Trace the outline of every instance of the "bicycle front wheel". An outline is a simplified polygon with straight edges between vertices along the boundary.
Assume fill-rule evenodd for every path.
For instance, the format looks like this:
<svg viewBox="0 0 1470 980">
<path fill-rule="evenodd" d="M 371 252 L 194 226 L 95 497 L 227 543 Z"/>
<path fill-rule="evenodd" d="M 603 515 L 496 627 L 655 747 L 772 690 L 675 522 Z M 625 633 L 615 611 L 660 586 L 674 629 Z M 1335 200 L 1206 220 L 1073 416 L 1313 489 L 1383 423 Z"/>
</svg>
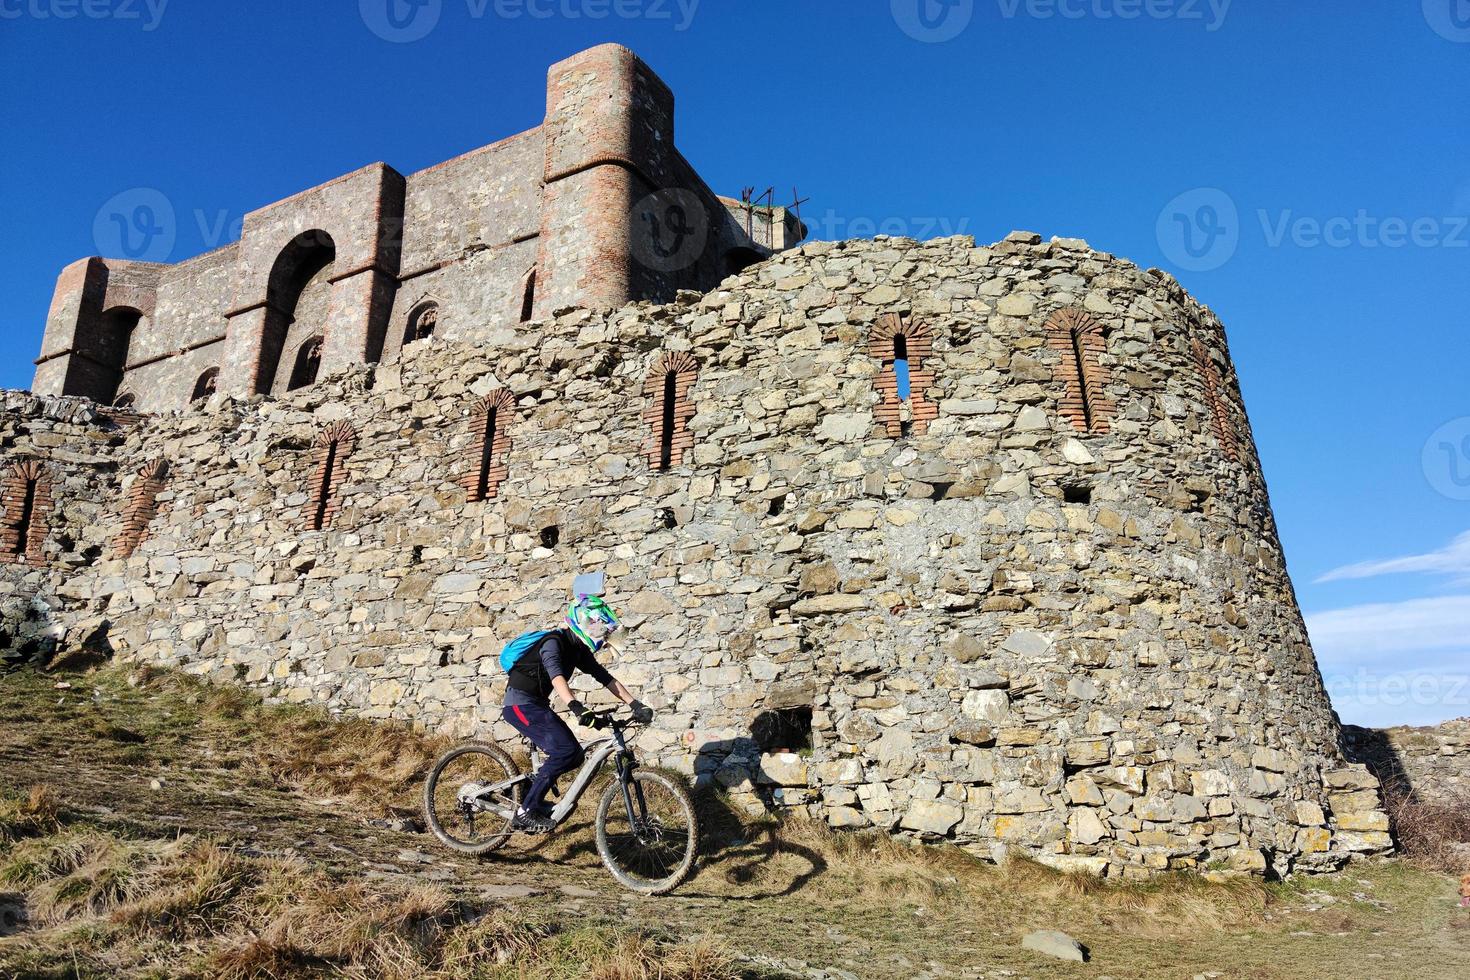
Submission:
<svg viewBox="0 0 1470 980">
<path fill-rule="evenodd" d="M 600 857 L 614 878 L 624 887 L 643 894 L 659 895 L 668 893 L 686 880 L 694 868 L 698 839 L 698 823 L 693 801 L 682 779 L 656 770 L 635 770 L 627 787 L 632 813 L 625 800 L 622 781 L 614 780 L 603 794 L 596 814 L 596 843 Z"/>
<path fill-rule="evenodd" d="M 510 823 L 521 800 L 523 785 L 519 782 L 494 793 L 479 793 L 480 788 L 505 783 L 520 775 L 512 759 L 499 747 L 485 743 L 470 742 L 453 748 L 438 760 L 430 771 L 424 787 L 425 820 L 433 834 L 446 846 L 459 853 L 475 856 L 484 855 L 504 845 L 510 836 Z"/>
</svg>

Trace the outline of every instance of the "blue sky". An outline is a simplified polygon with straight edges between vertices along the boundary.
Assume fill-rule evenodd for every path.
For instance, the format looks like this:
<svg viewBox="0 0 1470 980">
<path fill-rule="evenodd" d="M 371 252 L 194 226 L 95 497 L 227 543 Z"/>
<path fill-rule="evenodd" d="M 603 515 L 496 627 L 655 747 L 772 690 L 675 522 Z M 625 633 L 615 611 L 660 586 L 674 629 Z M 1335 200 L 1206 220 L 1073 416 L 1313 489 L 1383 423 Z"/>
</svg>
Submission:
<svg viewBox="0 0 1470 980">
<path fill-rule="evenodd" d="M 748 184 L 811 197 L 804 212 L 820 237 L 970 233 L 987 242 L 1018 228 L 1087 239 L 1096 247 L 1170 270 L 1226 321 L 1295 582 L 1337 707 L 1348 722 L 1429 722 L 1470 713 L 1470 537 L 1470 403 L 1466 385 L 1470 258 L 1470 0 L 506 0 L 252 0 L 0 0 L 0 216 L 0 386 L 26 387 L 57 271 L 109 242 L 108 201 L 148 188 L 173 211 L 173 261 L 231 240 L 245 212 L 378 159 L 406 173 L 540 123 L 547 65 L 590 44 L 617 40 L 636 49 L 679 95 L 678 143 L 716 189 L 732 195 Z"/>
</svg>

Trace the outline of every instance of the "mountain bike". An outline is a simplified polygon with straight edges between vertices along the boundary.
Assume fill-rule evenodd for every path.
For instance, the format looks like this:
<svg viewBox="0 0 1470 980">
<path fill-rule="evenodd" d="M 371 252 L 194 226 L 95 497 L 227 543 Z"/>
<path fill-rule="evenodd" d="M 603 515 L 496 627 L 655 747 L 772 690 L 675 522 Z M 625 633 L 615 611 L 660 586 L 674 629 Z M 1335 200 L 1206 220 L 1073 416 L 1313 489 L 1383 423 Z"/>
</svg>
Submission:
<svg viewBox="0 0 1470 980">
<path fill-rule="evenodd" d="M 587 759 L 550 814 L 554 830 L 564 823 L 608 760 L 615 762 L 615 777 L 602 793 L 594 820 L 597 852 L 617 883 L 635 892 L 652 895 L 667 894 L 688 878 L 696 860 L 698 825 L 694 803 L 682 779 L 659 770 L 640 767 L 628 743 L 630 733 L 641 727 L 636 721 L 619 719 L 614 710 L 595 713 L 607 721 L 610 734 L 584 746 Z M 515 832 L 510 825 L 532 776 L 521 772 L 509 754 L 495 744 L 471 741 L 452 748 L 435 763 L 424 786 L 425 822 L 443 844 L 462 855 L 485 856 L 505 845 Z M 526 739 L 531 748 L 531 772 L 540 767 L 543 755 Z"/>
</svg>

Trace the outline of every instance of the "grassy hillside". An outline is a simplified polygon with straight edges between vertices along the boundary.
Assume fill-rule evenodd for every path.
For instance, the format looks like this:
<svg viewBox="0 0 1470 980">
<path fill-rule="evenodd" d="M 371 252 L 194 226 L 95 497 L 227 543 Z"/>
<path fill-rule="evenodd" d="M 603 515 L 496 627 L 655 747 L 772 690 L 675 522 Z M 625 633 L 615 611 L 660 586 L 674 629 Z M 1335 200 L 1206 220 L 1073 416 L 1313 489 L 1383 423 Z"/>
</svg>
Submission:
<svg viewBox="0 0 1470 980">
<path fill-rule="evenodd" d="M 182 676 L 107 668 L 84 673 L 0 675 L 0 935 L 0 977 L 208 976 L 513 977 L 694 978 L 813 976 L 878 978 L 1044 976 L 1184 978 L 1459 977 L 1470 975 L 1470 927 L 1451 878 L 1401 862 L 1354 866 L 1340 875 L 1269 884 L 1252 879 L 1163 878 L 1144 884 L 1108 884 L 1018 861 L 997 869 L 953 848 L 920 848 L 879 835 L 838 835 L 804 821 L 744 820 L 710 796 L 701 801 L 709 828 L 700 873 L 671 898 L 647 899 L 621 891 L 596 861 L 586 812 L 551 840 L 520 840 L 485 862 L 458 858 L 410 827 L 422 775 L 445 743 L 399 727 L 333 721 L 310 710 L 265 706 L 242 690 L 204 687 Z M 1064 964 L 1020 948 L 1022 935 L 1039 928 L 1063 929 L 1091 948 L 1091 964 Z"/>
</svg>

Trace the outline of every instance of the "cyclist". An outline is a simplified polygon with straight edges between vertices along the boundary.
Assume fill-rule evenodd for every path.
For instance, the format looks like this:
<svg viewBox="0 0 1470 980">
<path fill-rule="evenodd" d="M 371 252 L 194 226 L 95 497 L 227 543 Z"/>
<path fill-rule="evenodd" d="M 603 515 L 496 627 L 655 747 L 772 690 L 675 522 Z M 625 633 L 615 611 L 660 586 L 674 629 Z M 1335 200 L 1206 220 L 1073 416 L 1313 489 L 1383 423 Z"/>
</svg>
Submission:
<svg viewBox="0 0 1470 980">
<path fill-rule="evenodd" d="M 503 711 L 504 719 L 545 753 L 545 761 L 534 776 L 525 797 L 512 822 L 513 829 L 544 833 L 554 828 L 545 799 L 561 776 L 577 769 L 585 759 L 585 751 L 568 725 L 551 709 L 550 694 L 555 693 L 583 727 L 602 728 L 607 724 L 575 697 L 568 682 L 579 669 L 605 686 L 615 697 L 632 707 L 634 719 L 647 724 L 654 714 L 594 658 L 620 624 L 615 612 L 600 596 L 580 596 L 569 606 L 564 626 L 545 635 L 516 662 L 509 675 Z"/>
</svg>

